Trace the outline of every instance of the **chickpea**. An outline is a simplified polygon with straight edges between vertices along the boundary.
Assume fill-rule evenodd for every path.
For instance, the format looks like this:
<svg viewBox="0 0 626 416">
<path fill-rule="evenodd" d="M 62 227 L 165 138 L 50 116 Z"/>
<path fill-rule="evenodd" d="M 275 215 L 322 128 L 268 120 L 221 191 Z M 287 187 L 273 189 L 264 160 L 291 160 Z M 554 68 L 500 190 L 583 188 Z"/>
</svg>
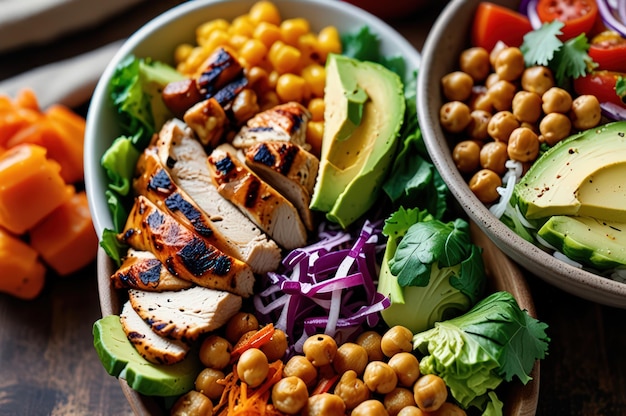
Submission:
<svg viewBox="0 0 626 416">
<path fill-rule="evenodd" d="M 567 113 L 571 109 L 572 103 L 572 98 L 570 94 L 565 90 L 561 88 L 557 87 L 552 87 L 545 92 L 542 96 L 542 106 L 543 112 L 547 114 L 552 113 Z"/>
<path fill-rule="evenodd" d="M 333 367 L 338 374 L 342 374 L 349 370 L 355 371 L 357 375 L 361 375 L 363 372 L 368 362 L 368 357 L 367 352 L 364 347 L 355 343 L 348 342 L 341 345 L 338 349 L 333 362 Z"/>
<path fill-rule="evenodd" d="M 268 361 L 272 362 L 283 358 L 288 348 L 288 346 L 286 334 L 283 330 L 276 328 L 272 336 L 269 341 L 260 347 L 261 351 L 268 357 Z"/>
<path fill-rule="evenodd" d="M 455 163 L 460 172 L 465 173 L 472 173 L 476 171 L 480 165 L 480 151 L 481 147 L 475 141 L 469 140 L 465 140 L 456 144 L 452 152 L 452 156 Z"/>
<path fill-rule="evenodd" d="M 215 400 L 220 398 L 224 389 L 224 385 L 216 382 L 219 380 L 224 379 L 225 375 L 222 371 L 210 368 L 205 368 L 197 375 L 195 382 L 195 390 L 206 395 L 209 399 Z"/>
<path fill-rule="evenodd" d="M 480 151 L 480 165 L 482 168 L 491 170 L 500 175 L 503 175 L 506 171 L 506 162 L 509 158 L 507 152 L 507 144 L 500 141 L 493 141 L 485 144 Z"/>
<path fill-rule="evenodd" d="M 558 113 L 550 113 L 543 117 L 539 125 L 540 137 L 539 139 L 550 146 L 554 146 L 556 143 L 570 135 L 572 126 L 571 121 L 568 116 Z"/>
<path fill-rule="evenodd" d="M 197 416 L 209 416 L 213 414 L 213 405 L 210 399 L 203 394 L 193 390 L 191 390 L 179 398 L 175 403 L 170 411 L 170 415 L 175 416 L 186 416 L 190 415 Z"/>
<path fill-rule="evenodd" d="M 499 197 L 497 190 L 502 184 L 501 177 L 493 171 L 489 169 L 480 169 L 470 180 L 469 185 L 470 189 L 480 201 L 486 204 L 496 201 Z"/>
<path fill-rule="evenodd" d="M 397 354 L 396 354 L 389 359 L 388 364 L 396 373 L 400 385 L 408 387 L 413 385 L 414 383 L 420 376 L 419 361 L 414 354 L 407 352 L 402 352 Z"/>
<path fill-rule="evenodd" d="M 408 406 L 415 406 L 415 402 L 413 392 L 406 388 L 397 387 L 397 388 L 393 390 L 385 395 L 383 400 L 384 406 L 387 410 L 390 416 L 396 416 L 400 411 L 402 409 Z"/>
<path fill-rule="evenodd" d="M 573 100 L 570 114 L 570 118 L 574 127 L 579 130 L 584 130 L 592 128 L 598 125 L 601 119 L 601 110 L 599 100 L 593 95 L 582 95 Z"/>
<path fill-rule="evenodd" d="M 487 89 L 494 85 L 497 82 L 501 80 L 497 74 L 498 73 L 493 72 L 489 74 L 486 79 L 484 85 Z"/>
<path fill-rule="evenodd" d="M 491 138 L 507 143 L 512 131 L 519 127 L 519 122 L 512 112 L 508 111 L 499 111 L 492 116 L 488 124 L 488 132 Z"/>
<path fill-rule="evenodd" d="M 407 406 L 400 410 L 400 411 L 397 416 L 427 416 L 425 412 L 424 412 L 416 406 Z"/>
<path fill-rule="evenodd" d="M 466 133 L 467 133 L 470 139 L 482 141 L 488 139 L 488 133 L 487 129 L 489 121 L 491 117 L 491 113 L 484 110 L 476 109 L 471 111 L 470 115 L 471 119 L 469 124 L 466 129 Z"/>
<path fill-rule="evenodd" d="M 413 350 L 413 345 L 412 341 L 413 335 L 412 331 L 405 327 L 400 325 L 396 325 L 387 330 L 383 335 L 381 339 L 381 348 L 385 356 L 391 357 L 395 354 L 402 352 L 409 352 Z"/>
<path fill-rule="evenodd" d="M 516 88 L 514 84 L 508 81 L 504 80 L 499 80 L 489 87 L 487 92 L 491 100 L 493 107 L 498 111 L 510 110 L 512 107 L 512 103 L 514 96 L 516 92 Z"/>
<path fill-rule="evenodd" d="M 231 344 L 235 344 L 241 337 L 245 333 L 249 331 L 255 331 L 259 329 L 259 323 L 254 314 L 240 311 L 228 320 L 225 330 L 225 337 Z"/>
<path fill-rule="evenodd" d="M 524 127 L 519 127 L 513 131 L 508 142 L 507 151 L 510 159 L 525 162 L 536 160 L 539 150 L 539 140 L 537 134 L 528 128 Z"/>
<path fill-rule="evenodd" d="M 519 48 L 515 47 L 506 47 L 497 54 L 494 65 L 494 69 L 500 79 L 508 81 L 512 81 L 518 79 L 522 74 L 525 68 L 524 56 Z"/>
<path fill-rule="evenodd" d="M 470 110 L 468 105 L 460 101 L 451 101 L 443 104 L 440 110 L 440 123 L 445 130 L 451 133 L 460 133 L 467 127 L 470 121 Z"/>
<path fill-rule="evenodd" d="M 464 101 L 470 97 L 474 83 L 472 77 L 467 73 L 460 71 L 454 71 L 444 76 L 441 81 L 443 93 L 446 98 L 451 101 Z"/>
<path fill-rule="evenodd" d="M 382 361 L 371 361 L 366 367 L 364 372 L 363 379 L 365 383 L 372 392 L 376 392 L 382 394 L 390 393 L 397 385 L 398 379 L 396 374 L 392 367 L 388 364 Z"/>
<path fill-rule="evenodd" d="M 344 402 L 348 410 L 353 409 L 364 401 L 369 399 L 371 394 L 369 389 L 362 380 L 357 377 L 357 373 L 352 370 L 348 370 L 342 374 L 342 375 L 334 389 L 334 394 L 340 397 Z"/>
<path fill-rule="evenodd" d="M 477 91 L 473 92 L 469 100 L 468 105 L 471 111 L 481 110 L 490 114 L 493 112 L 493 106 L 492 101 L 489 95 L 486 90 L 482 91 Z"/>
<path fill-rule="evenodd" d="M 379 401 L 374 399 L 370 399 L 363 402 L 353 409 L 350 416 L 388 416 L 388 413 L 383 404 Z"/>
<path fill-rule="evenodd" d="M 488 76 L 490 69 L 489 54 L 487 50 L 481 47 L 473 47 L 465 50 L 461 53 L 459 61 L 461 71 L 465 72 L 471 76 L 475 82 L 483 81 Z"/>
<path fill-rule="evenodd" d="M 530 92 L 534 92 L 542 96 L 544 93 L 555 85 L 554 78 L 552 72 L 549 68 L 542 66 L 531 66 L 533 67 L 526 68 L 522 75 L 521 81 L 522 89 Z"/>
<path fill-rule="evenodd" d="M 289 376 L 281 379 L 273 386 L 271 395 L 273 405 L 281 412 L 289 414 L 297 414 L 303 409 L 307 402 L 309 397 L 307 387 L 303 380 L 295 376 Z"/>
<path fill-rule="evenodd" d="M 303 410 L 302 415 L 305 416 L 316 416 L 339 415 L 344 415 L 346 408 L 344 401 L 339 396 L 329 393 L 324 393 L 310 396 Z"/>
<path fill-rule="evenodd" d="M 508 47 L 504 42 L 500 41 L 498 41 L 494 46 L 490 52 L 489 57 L 490 63 L 492 67 L 494 67 L 498 54 L 503 50 Z"/>
<path fill-rule="evenodd" d="M 318 334 L 309 337 L 303 344 L 303 351 L 305 356 L 314 366 L 319 367 L 332 363 L 338 349 L 336 341 L 331 337 L 325 334 Z"/>
<path fill-rule="evenodd" d="M 203 341 L 200 348 L 199 355 L 200 360 L 204 366 L 220 370 L 225 368 L 230 363 L 230 356 L 232 349 L 232 345 L 223 337 L 216 335 L 211 335 L 206 338 Z"/>
<path fill-rule="evenodd" d="M 457 405 L 449 402 L 445 402 L 440 406 L 438 410 L 429 414 L 433 416 L 466 416 L 467 412 Z"/>
<path fill-rule="evenodd" d="M 283 369 L 283 376 L 296 376 L 303 380 L 307 386 L 311 386 L 317 381 L 318 372 L 311 362 L 305 357 L 301 355 L 294 355 L 288 360 Z"/>
<path fill-rule="evenodd" d="M 382 351 L 381 344 L 382 335 L 375 331 L 365 331 L 357 337 L 356 343 L 364 348 L 367 352 L 369 361 L 379 361 L 383 360 L 384 356 Z"/>
<path fill-rule="evenodd" d="M 428 412 L 436 411 L 447 399 L 448 394 L 447 387 L 441 377 L 433 374 L 428 374 L 419 378 L 416 382 L 413 387 L 414 398 L 417 405 L 421 410 Z"/>
<path fill-rule="evenodd" d="M 241 380 L 248 384 L 251 387 L 258 387 L 265 379 L 269 371 L 269 364 L 267 358 L 263 352 L 256 348 L 249 348 L 242 353 L 237 363 L 236 368 L 237 374 Z"/>
<path fill-rule="evenodd" d="M 517 92 L 514 97 L 512 103 L 512 112 L 517 119 L 521 122 L 532 123 L 536 123 L 542 115 L 542 97 L 536 93 L 522 90 Z"/>
</svg>

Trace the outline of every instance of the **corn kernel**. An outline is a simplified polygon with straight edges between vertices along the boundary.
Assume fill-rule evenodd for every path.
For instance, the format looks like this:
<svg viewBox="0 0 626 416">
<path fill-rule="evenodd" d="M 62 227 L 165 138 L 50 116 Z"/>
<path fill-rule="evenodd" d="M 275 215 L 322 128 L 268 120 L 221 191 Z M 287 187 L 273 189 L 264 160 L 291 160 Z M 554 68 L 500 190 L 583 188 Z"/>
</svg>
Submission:
<svg viewBox="0 0 626 416">
<path fill-rule="evenodd" d="M 229 45 L 233 47 L 236 50 L 241 50 L 245 44 L 250 38 L 243 35 L 235 34 L 230 37 L 229 41 Z"/>
<path fill-rule="evenodd" d="M 174 59 L 176 64 L 180 64 L 180 63 L 185 61 L 190 55 L 193 49 L 193 46 L 189 44 L 185 43 L 184 43 L 177 46 L 174 53 Z"/>
<path fill-rule="evenodd" d="M 216 49 L 221 46 L 229 45 L 230 37 L 227 32 L 221 29 L 214 29 L 210 34 L 208 38 L 202 46 L 209 52 L 208 54 L 212 53 Z"/>
<path fill-rule="evenodd" d="M 280 25 L 281 37 L 284 42 L 291 45 L 297 45 L 298 39 L 301 36 L 309 32 L 310 28 L 309 22 L 303 18 L 293 18 L 284 20 Z"/>
<path fill-rule="evenodd" d="M 239 50 L 240 57 L 244 59 L 250 66 L 255 66 L 260 64 L 267 55 L 268 49 L 262 42 L 256 39 L 247 39 Z"/>
<path fill-rule="evenodd" d="M 250 88 L 251 88 L 259 95 L 269 90 L 269 75 L 265 69 L 259 66 L 253 66 L 248 69 L 246 74 Z M 277 73 L 276 78 L 277 80 Z"/>
<path fill-rule="evenodd" d="M 234 18 L 230 25 L 229 32 L 232 35 L 240 35 L 248 37 L 252 37 L 255 28 L 255 24 L 250 20 L 249 16 L 244 15 Z"/>
<path fill-rule="evenodd" d="M 324 121 L 324 117 L 325 105 L 323 98 L 316 97 L 308 101 L 307 107 L 311 115 L 311 121 Z"/>
<path fill-rule="evenodd" d="M 269 60 L 272 66 L 281 74 L 283 74 L 295 70 L 298 66 L 301 55 L 300 51 L 296 48 L 279 41 L 273 44 L 270 48 L 268 55 Z"/>
<path fill-rule="evenodd" d="M 306 142 L 311 146 L 311 152 L 318 157 L 320 157 L 323 137 L 324 127 L 324 121 L 309 121 L 307 124 L 306 138 Z"/>
<path fill-rule="evenodd" d="M 198 44 L 203 44 L 213 31 L 216 30 L 227 31 L 230 25 L 228 21 L 224 19 L 213 19 L 198 26 L 196 30 L 196 36 Z"/>
<path fill-rule="evenodd" d="M 307 66 L 302 70 L 301 75 L 309 85 L 312 94 L 316 97 L 324 97 L 325 79 L 326 75 L 325 73 L 325 69 L 322 65 L 318 64 L 312 64 Z"/>
<path fill-rule="evenodd" d="M 342 52 L 342 46 L 340 36 L 338 30 L 333 26 L 327 26 L 320 31 L 318 35 L 318 43 L 320 58 L 325 62 L 328 53 L 336 53 L 338 54 Z"/>
<path fill-rule="evenodd" d="M 262 111 L 266 110 L 275 106 L 279 104 L 280 102 L 279 98 L 276 92 L 272 90 L 265 92 L 262 96 L 261 95 L 259 102 L 261 112 Z"/>
<path fill-rule="evenodd" d="M 289 73 L 287 73 L 280 76 L 277 81 L 276 88 L 276 92 L 281 102 L 285 102 L 294 101 L 301 102 L 308 98 L 308 86 L 303 78 L 297 75 Z"/>
<path fill-rule="evenodd" d="M 272 2 L 268 1 L 259 1 L 252 5 L 249 11 L 250 20 L 255 23 L 266 22 L 276 25 L 279 25 L 281 21 L 280 13 L 278 9 Z"/>
<path fill-rule="evenodd" d="M 253 38 L 260 40 L 263 43 L 269 48 L 273 43 L 281 39 L 281 34 L 280 29 L 278 26 L 268 22 L 260 22 L 256 27 L 253 34 Z"/>
</svg>

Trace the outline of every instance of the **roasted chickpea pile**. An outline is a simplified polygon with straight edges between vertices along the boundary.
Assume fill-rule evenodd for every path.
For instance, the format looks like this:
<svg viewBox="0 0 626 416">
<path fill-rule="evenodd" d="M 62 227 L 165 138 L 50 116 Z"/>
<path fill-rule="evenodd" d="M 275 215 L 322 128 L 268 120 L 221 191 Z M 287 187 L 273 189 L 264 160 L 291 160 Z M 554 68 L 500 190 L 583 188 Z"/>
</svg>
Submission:
<svg viewBox="0 0 626 416">
<path fill-rule="evenodd" d="M 447 416 L 466 415 L 465 411 L 448 400 L 448 390 L 442 378 L 432 374 L 420 375 L 419 360 L 413 352 L 411 331 L 401 326 L 392 327 L 382 334 L 372 330 L 363 332 L 356 340 L 339 345 L 332 337 L 322 334 L 312 335 L 303 343 L 302 353 L 286 357 L 287 342 L 283 331 L 276 329 L 269 341 L 257 348 L 247 348 L 233 365 L 231 354 L 241 343 L 245 343 L 260 327 L 257 320 L 252 313 L 240 312 L 231 318 L 221 333 L 207 336 L 203 341 L 199 352 L 201 361 L 206 367 L 196 376 L 195 389 L 180 397 L 171 410 L 171 415 L 212 415 L 225 400 L 225 380 L 230 372 L 236 372 L 239 380 L 252 390 L 269 380 L 271 364 L 280 361 L 282 374 L 277 378 L 272 375 L 273 384 L 269 388 L 267 414 L 277 414 L 314 416 L 331 415 L 372 416 L 421 416 L 430 415 Z"/>
<path fill-rule="evenodd" d="M 459 59 L 459 69 L 444 76 L 441 81 L 442 91 L 446 101 L 440 109 L 440 122 L 443 129 L 456 139 L 451 155 L 459 171 L 467 177 L 470 188 L 480 201 L 487 204 L 493 203 L 499 198 L 498 187 L 502 186 L 502 179 L 507 170 L 506 164 L 508 160 L 520 162 L 525 171 L 540 154 L 541 143 L 551 146 L 575 132 L 595 127 L 602 121 L 599 100 L 593 95 L 572 96 L 566 89 L 556 86 L 553 74 L 549 68 L 541 66 L 526 67 L 520 48 L 497 45 L 491 52 L 479 47 L 472 47 L 463 51 Z"/>
<path fill-rule="evenodd" d="M 182 44 L 177 46 L 174 58 L 177 70 L 188 77 L 197 77 L 203 70 L 205 62 L 218 47 L 227 48 L 232 55 L 237 57 L 245 71 L 258 102 L 260 111 L 284 102 L 297 101 L 306 106 L 311 113 L 311 118 L 307 127 L 307 139 L 314 149 L 320 147 L 323 128 L 325 69 L 325 62 L 329 53 L 341 53 L 342 47 L 339 32 L 334 26 L 324 27 L 316 33 L 311 30 L 309 21 L 305 18 L 283 19 L 276 5 L 269 1 L 262 0 L 253 4 L 247 13 L 237 17 L 231 21 L 219 18 L 205 22 L 196 29 L 196 44 Z"/>
</svg>

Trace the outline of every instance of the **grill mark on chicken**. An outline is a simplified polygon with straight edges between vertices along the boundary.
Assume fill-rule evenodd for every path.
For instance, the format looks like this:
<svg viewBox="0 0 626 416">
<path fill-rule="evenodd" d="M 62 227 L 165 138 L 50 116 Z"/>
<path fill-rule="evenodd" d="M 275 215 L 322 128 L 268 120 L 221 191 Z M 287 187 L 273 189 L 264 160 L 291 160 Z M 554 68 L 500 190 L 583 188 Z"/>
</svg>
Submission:
<svg viewBox="0 0 626 416">
<path fill-rule="evenodd" d="M 147 251 L 139 251 L 129 248 L 119 268 L 112 274 L 110 278 L 112 285 L 115 289 L 132 288 L 151 291 L 178 290 L 191 287 L 192 283 L 186 280 L 176 277 L 170 273 L 161 262 L 151 253 Z"/>
<path fill-rule="evenodd" d="M 243 69 L 238 60 L 225 49 L 220 47 L 213 52 L 207 60 L 207 68 L 198 76 L 197 84 L 200 91 L 207 98 L 209 98 L 217 93 L 221 89 L 228 84 L 234 79 L 240 78 L 243 74 Z"/>
<path fill-rule="evenodd" d="M 206 287 L 225 290 L 247 297 L 251 295 L 254 282 L 254 275 L 247 264 L 233 257 L 227 255 L 206 241 L 205 238 L 179 223 L 175 218 L 161 210 L 144 196 L 140 195 L 135 198 L 134 204 L 121 237 L 122 241 L 135 249 L 150 251 L 160 260 L 173 275 Z M 135 231 L 129 233 L 130 228 Z"/>
<path fill-rule="evenodd" d="M 242 76 L 234 80 L 230 83 L 226 85 L 218 91 L 212 96 L 222 107 L 226 107 L 229 103 L 233 101 L 237 94 L 239 94 L 248 84 L 248 80 L 246 76 L 242 74 Z"/>
</svg>

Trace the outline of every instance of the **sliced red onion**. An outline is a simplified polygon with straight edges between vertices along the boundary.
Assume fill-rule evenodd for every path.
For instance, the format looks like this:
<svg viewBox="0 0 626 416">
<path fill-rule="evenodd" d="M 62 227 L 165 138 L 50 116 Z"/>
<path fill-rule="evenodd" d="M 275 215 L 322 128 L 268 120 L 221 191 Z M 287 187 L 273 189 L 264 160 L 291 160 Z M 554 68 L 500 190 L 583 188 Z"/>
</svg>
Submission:
<svg viewBox="0 0 626 416">
<path fill-rule="evenodd" d="M 618 32 L 621 36 L 626 37 L 626 23 L 618 20 L 613 13 L 613 9 L 609 4 L 607 0 L 596 0 L 599 12 L 602 19 L 604 23 L 608 28 Z M 623 5 L 619 5 L 618 8 L 622 9 L 626 6 Z M 624 3 L 622 1 L 617 3 Z"/>
<path fill-rule="evenodd" d="M 626 108 L 610 102 L 601 102 L 600 105 L 603 115 L 609 119 L 617 121 L 622 120 L 626 120 Z"/>
<path fill-rule="evenodd" d="M 543 23 L 539 17 L 537 12 L 537 8 L 538 0 L 528 0 L 526 7 L 526 14 L 530 22 L 533 29 L 539 29 Z"/>
</svg>

